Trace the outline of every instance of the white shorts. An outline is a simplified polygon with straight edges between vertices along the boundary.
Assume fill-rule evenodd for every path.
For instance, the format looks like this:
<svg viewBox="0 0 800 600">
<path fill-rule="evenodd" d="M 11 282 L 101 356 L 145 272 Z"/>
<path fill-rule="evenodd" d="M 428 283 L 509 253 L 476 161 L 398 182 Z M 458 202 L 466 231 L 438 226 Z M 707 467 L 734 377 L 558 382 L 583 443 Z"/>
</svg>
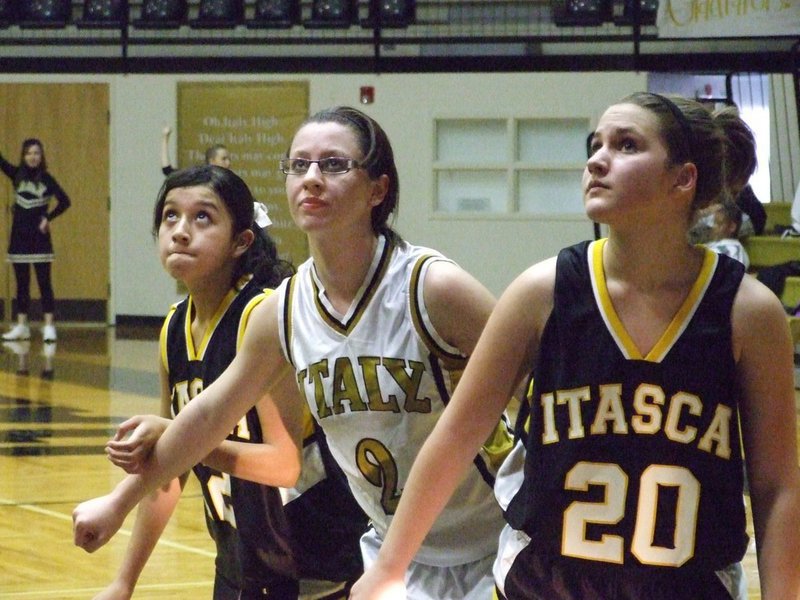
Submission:
<svg viewBox="0 0 800 600">
<path fill-rule="evenodd" d="M 408 600 L 492 600 L 495 585 L 491 570 L 495 558 L 493 554 L 473 562 L 451 566 L 434 566 L 412 561 L 406 573 L 406 590 Z M 370 528 L 361 538 L 361 548 L 365 569 L 374 563 L 382 543 L 374 528 Z"/>
</svg>

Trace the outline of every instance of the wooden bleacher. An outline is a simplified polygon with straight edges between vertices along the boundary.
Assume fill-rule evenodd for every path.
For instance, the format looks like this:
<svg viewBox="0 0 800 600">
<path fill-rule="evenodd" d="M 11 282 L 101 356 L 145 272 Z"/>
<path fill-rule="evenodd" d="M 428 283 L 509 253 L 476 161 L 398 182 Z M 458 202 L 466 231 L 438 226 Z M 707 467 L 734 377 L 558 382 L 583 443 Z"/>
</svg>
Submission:
<svg viewBox="0 0 800 600">
<path fill-rule="evenodd" d="M 743 242 L 750 258 L 751 270 L 756 272 L 761 268 L 780 264 L 794 260 L 800 260 L 800 237 L 792 237 L 782 238 L 780 232 L 791 224 L 791 202 L 771 202 L 763 205 L 768 216 L 764 234 L 759 236 L 751 236 L 747 238 Z"/>
<path fill-rule="evenodd" d="M 749 236 L 743 243 L 748 253 L 752 270 L 756 271 L 761 268 L 800 259 L 800 238 L 782 238 L 778 235 Z"/>
<path fill-rule="evenodd" d="M 791 224 L 791 201 L 787 202 L 780 202 L 775 201 L 764 204 L 764 206 L 767 216 L 765 231 L 772 232 L 778 227 L 783 226 L 787 226 Z"/>
<path fill-rule="evenodd" d="M 791 202 L 771 202 L 764 205 L 767 215 L 767 222 L 764 235 L 747 237 L 743 242 L 750 259 L 750 271 L 756 273 L 762 268 L 780 264 L 791 261 L 800 261 L 800 237 L 792 237 L 782 238 L 780 234 L 781 229 L 791 225 Z M 781 300 L 784 305 L 788 307 L 798 306 L 800 302 L 800 277 L 791 276 L 786 278 Z M 795 345 L 800 344 L 800 318 L 787 316 Z"/>
</svg>

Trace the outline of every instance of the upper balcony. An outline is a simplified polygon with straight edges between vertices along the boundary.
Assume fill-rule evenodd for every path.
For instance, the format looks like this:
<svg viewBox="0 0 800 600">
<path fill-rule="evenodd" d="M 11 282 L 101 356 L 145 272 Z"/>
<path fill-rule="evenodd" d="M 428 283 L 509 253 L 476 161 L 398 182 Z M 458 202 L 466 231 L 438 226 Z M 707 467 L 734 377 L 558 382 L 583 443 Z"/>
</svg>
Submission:
<svg viewBox="0 0 800 600">
<path fill-rule="evenodd" d="M 641 71 L 739 71 L 792 72 L 792 48 L 799 36 L 684 39 L 659 37 L 654 23 L 658 0 L 551 0 L 202 0 L 0 0 L 0 72 L 355 72 L 632 70 Z"/>
</svg>

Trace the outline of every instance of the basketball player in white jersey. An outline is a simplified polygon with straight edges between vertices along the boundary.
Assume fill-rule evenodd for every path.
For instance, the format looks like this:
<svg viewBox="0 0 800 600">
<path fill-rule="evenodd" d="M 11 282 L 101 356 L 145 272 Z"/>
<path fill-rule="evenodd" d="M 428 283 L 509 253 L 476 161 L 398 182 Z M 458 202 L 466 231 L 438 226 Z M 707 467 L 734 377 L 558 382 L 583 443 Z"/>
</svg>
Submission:
<svg viewBox="0 0 800 600">
<path fill-rule="evenodd" d="M 202 457 L 275 382 L 295 379 L 328 440 L 332 453 L 344 471 L 354 495 L 374 525 L 361 541 L 366 566 L 377 554 L 417 452 L 448 403 L 452 391 L 495 303 L 490 293 L 470 275 L 436 252 L 405 243 L 386 223 L 397 207 L 399 187 L 392 149 L 385 132 L 369 116 L 346 106 L 319 112 L 301 125 L 282 164 L 291 216 L 308 238 L 311 258 L 299 268 L 298 274 L 253 310 L 243 344 L 229 368 L 182 411 L 156 445 L 150 465 L 138 478 L 128 478 L 109 495 L 83 504 L 75 510 L 75 542 L 89 550 L 101 546 L 145 491 Z M 492 493 L 495 469 L 512 443 L 504 419 L 500 419 L 477 454 L 461 485 L 406 573 L 410 599 L 489 598 L 493 588 L 491 569 L 503 520 Z M 288 396 L 273 398 L 291 416 Z"/>
</svg>

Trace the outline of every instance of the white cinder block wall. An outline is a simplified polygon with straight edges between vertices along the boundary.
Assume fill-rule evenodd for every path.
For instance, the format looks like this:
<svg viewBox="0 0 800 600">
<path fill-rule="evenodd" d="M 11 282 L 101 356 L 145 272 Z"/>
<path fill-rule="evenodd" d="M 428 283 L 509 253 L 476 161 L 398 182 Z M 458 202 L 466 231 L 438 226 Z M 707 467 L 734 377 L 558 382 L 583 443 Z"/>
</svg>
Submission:
<svg viewBox="0 0 800 600">
<path fill-rule="evenodd" d="M 177 82 L 182 81 L 264 81 L 301 80 L 309 82 L 311 112 L 336 104 L 357 105 L 360 86 L 370 85 L 375 87 L 375 103 L 361 107 L 383 125 L 393 143 L 401 182 L 400 208 L 396 228 L 410 242 L 437 248 L 464 266 L 497 295 L 521 271 L 534 262 L 555 254 L 560 247 L 593 236 L 592 223 L 581 217 L 555 217 L 545 220 L 521 216 L 474 218 L 447 218 L 433 214 L 433 122 L 435 118 L 477 117 L 482 118 L 587 118 L 593 126 L 606 106 L 630 92 L 646 89 L 646 73 L 589 73 L 419 74 L 221 75 L 3 75 L 1 82 L 108 82 L 110 89 L 110 163 L 112 208 L 110 218 L 111 254 L 111 294 L 109 315 L 162 316 L 171 302 L 178 298 L 175 284 L 161 269 L 150 232 L 153 201 L 163 178 L 160 171 L 160 135 L 164 124 L 175 125 Z"/>
</svg>

